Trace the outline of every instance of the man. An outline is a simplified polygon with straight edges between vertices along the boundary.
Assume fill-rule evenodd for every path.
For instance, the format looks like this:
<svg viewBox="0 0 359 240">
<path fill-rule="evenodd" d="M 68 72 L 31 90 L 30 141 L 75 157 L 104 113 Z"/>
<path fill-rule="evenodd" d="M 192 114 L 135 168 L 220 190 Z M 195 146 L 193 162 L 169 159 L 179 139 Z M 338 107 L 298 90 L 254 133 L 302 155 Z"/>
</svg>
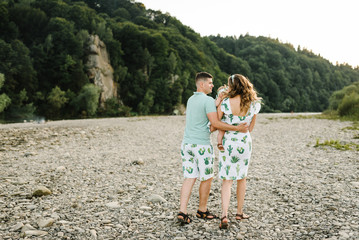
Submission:
<svg viewBox="0 0 359 240">
<path fill-rule="evenodd" d="M 213 78 L 211 74 L 204 72 L 198 72 L 195 79 L 197 90 L 188 100 L 186 111 L 186 125 L 183 140 L 181 146 L 182 165 L 184 177 L 185 178 L 181 189 L 180 204 L 180 211 L 178 215 L 178 221 L 182 224 L 187 224 L 192 221 L 189 217 L 187 211 L 187 207 L 193 186 L 198 177 L 201 181 L 199 189 L 199 207 L 196 216 L 203 219 L 212 219 L 217 217 L 207 210 L 207 203 L 213 177 L 213 170 L 214 152 L 210 140 L 210 132 L 208 126 L 208 121 L 215 129 L 248 132 L 248 125 L 244 124 L 237 126 L 232 126 L 218 120 L 215 103 L 215 99 L 206 95 L 212 92 L 213 86 Z"/>
</svg>

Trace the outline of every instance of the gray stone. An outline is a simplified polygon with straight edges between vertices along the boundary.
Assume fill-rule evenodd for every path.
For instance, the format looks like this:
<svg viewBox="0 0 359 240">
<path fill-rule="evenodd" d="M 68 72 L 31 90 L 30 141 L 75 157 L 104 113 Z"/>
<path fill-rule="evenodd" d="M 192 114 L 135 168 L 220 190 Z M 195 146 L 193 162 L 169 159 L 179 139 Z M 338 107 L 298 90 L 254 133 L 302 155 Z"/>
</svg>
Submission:
<svg viewBox="0 0 359 240">
<path fill-rule="evenodd" d="M 46 219 L 40 219 L 37 223 L 40 228 L 43 228 L 52 226 L 54 222 L 54 219 L 50 218 Z"/>
<path fill-rule="evenodd" d="M 18 231 L 23 228 L 24 224 L 22 222 L 18 222 L 17 224 L 11 227 L 10 231 Z"/>
<path fill-rule="evenodd" d="M 167 202 L 166 199 L 165 199 L 159 195 L 157 194 L 153 194 L 149 196 L 148 200 L 153 203 L 161 202 L 162 203 Z"/>
<path fill-rule="evenodd" d="M 49 233 L 45 231 L 33 230 L 29 230 L 24 232 L 25 234 L 25 236 L 43 236 L 48 234 Z"/>
<path fill-rule="evenodd" d="M 52 194 L 52 193 L 49 189 L 44 186 L 40 186 L 36 188 L 32 194 L 33 196 L 38 197 L 39 197 Z"/>
<path fill-rule="evenodd" d="M 65 172 L 66 171 L 66 167 L 64 166 L 60 166 L 56 168 L 56 172 Z"/>
<path fill-rule="evenodd" d="M 120 208 L 121 207 L 118 202 L 109 202 L 111 203 L 107 203 L 106 206 L 110 208 Z"/>
<path fill-rule="evenodd" d="M 29 224 L 25 224 L 22 228 L 21 232 L 25 232 L 31 230 L 35 230 L 35 228 Z"/>
<path fill-rule="evenodd" d="M 91 238 L 92 239 L 96 240 L 97 238 L 97 232 L 94 230 L 92 229 L 90 230 Z"/>
</svg>

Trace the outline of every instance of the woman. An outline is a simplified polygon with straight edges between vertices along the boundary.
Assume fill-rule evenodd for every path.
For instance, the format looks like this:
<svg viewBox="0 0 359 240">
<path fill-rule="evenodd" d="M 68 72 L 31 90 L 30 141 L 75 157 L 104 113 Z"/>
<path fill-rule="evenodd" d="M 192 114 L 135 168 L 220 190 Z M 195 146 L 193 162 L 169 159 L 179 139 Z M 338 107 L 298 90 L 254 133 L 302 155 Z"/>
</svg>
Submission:
<svg viewBox="0 0 359 240">
<path fill-rule="evenodd" d="M 238 125 L 244 123 L 249 125 L 249 131 L 245 133 L 233 131 L 226 131 L 223 138 L 222 143 L 224 150 L 219 152 L 219 177 L 223 180 L 222 185 L 222 214 L 220 228 L 224 229 L 228 228 L 228 210 L 231 192 L 231 187 L 235 179 L 237 182 L 237 207 L 236 220 L 246 219 L 250 217 L 243 213 L 243 207 L 246 188 L 246 179 L 252 148 L 252 142 L 250 134 L 254 127 L 256 118 L 261 106 L 260 103 L 261 98 L 258 98 L 252 84 L 247 78 L 240 74 L 236 74 L 229 77 L 228 82 L 229 90 L 226 99 L 225 97 L 217 111 L 219 119 L 226 123 L 233 125 Z"/>
</svg>

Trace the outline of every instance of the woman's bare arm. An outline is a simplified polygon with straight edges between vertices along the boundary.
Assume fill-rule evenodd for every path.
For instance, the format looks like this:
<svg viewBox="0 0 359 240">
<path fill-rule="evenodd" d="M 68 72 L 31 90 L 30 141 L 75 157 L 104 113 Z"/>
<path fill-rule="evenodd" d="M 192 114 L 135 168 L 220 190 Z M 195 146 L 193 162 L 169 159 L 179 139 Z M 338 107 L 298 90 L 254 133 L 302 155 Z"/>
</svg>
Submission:
<svg viewBox="0 0 359 240">
<path fill-rule="evenodd" d="M 256 113 L 253 117 L 251 122 L 249 126 L 249 132 L 253 132 L 252 131 L 255 125 L 257 115 Z"/>
</svg>

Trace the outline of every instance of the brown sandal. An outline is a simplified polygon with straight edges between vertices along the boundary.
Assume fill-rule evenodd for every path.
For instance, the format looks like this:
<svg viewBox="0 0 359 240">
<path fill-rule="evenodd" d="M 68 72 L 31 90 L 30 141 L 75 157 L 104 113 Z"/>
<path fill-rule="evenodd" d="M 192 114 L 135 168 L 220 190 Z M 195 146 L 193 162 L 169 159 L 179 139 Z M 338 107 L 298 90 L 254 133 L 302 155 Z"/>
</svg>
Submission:
<svg viewBox="0 0 359 240">
<path fill-rule="evenodd" d="M 225 150 L 222 144 L 218 143 L 217 146 L 218 149 L 222 152 Z"/>
<path fill-rule="evenodd" d="M 178 221 L 182 224 L 180 225 L 188 224 L 192 222 L 192 219 L 188 216 L 189 215 L 182 212 L 179 212 L 177 216 Z M 183 218 L 178 217 L 180 216 Z"/>
<path fill-rule="evenodd" d="M 209 219 L 209 220 L 213 219 L 218 218 L 217 216 L 209 212 L 207 208 L 207 211 L 205 212 L 203 212 L 199 210 L 197 210 L 197 214 L 195 215 L 199 218 L 204 219 Z"/>
<path fill-rule="evenodd" d="M 228 222 L 227 216 L 225 216 L 221 218 L 221 222 L 219 226 L 220 229 L 227 229 L 229 227 Z M 225 219 L 227 219 L 227 222 L 222 221 Z"/>
<path fill-rule="evenodd" d="M 248 219 L 251 217 L 247 215 L 246 216 L 243 212 L 242 214 L 236 214 L 236 220 L 240 220 L 239 221 L 243 219 Z"/>
</svg>

